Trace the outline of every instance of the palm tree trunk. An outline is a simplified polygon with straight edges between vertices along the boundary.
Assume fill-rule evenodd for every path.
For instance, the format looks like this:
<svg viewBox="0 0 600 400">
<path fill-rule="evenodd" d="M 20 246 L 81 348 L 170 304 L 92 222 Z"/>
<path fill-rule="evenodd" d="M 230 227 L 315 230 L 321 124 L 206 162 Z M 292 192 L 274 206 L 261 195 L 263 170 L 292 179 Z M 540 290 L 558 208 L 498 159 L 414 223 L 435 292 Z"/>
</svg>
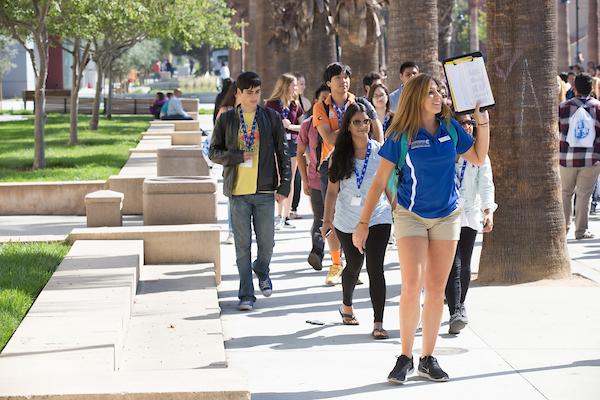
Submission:
<svg viewBox="0 0 600 400">
<path fill-rule="evenodd" d="M 351 67 L 352 71 L 352 75 L 350 91 L 358 96 L 365 96 L 362 80 L 365 75 L 372 71 L 379 72 L 378 38 L 371 33 L 375 30 L 371 19 L 367 19 L 367 31 L 369 34 L 365 45 L 361 47 L 352 43 L 347 37 L 340 36 L 342 50 L 341 61 Z"/>
<path fill-rule="evenodd" d="M 589 0 L 588 19 L 588 61 L 590 61 L 597 65 L 599 61 L 599 43 L 598 14 L 598 0 Z"/>
<path fill-rule="evenodd" d="M 452 15 L 455 4 L 455 0 L 438 0 L 438 51 L 440 60 L 442 60 L 450 57 L 450 45 L 452 37 Z"/>
<path fill-rule="evenodd" d="M 568 10 L 569 10 L 568 4 L 560 0 L 555 0 L 558 2 L 557 19 L 557 29 L 558 35 L 557 39 L 558 49 L 558 71 L 567 71 L 571 60 L 570 43 L 569 14 Z"/>
<path fill-rule="evenodd" d="M 323 74 L 327 65 L 335 60 L 335 42 L 334 35 L 328 35 L 325 28 L 327 14 L 315 12 L 313 26 L 306 41 L 299 46 L 298 50 L 291 52 L 290 58 L 291 70 L 300 72 L 304 74 L 306 78 L 306 90 L 304 96 L 312 100 L 314 92 L 322 81 Z"/>
<path fill-rule="evenodd" d="M 470 42 L 470 51 L 479 51 L 479 39 L 478 28 L 479 10 L 480 0 L 469 0 L 470 22 L 470 36 L 469 34 Z"/>
<path fill-rule="evenodd" d="M 442 72 L 438 60 L 438 16 L 436 0 L 397 0 L 390 2 L 390 15 L 388 29 L 388 52 L 389 56 L 388 81 L 390 90 L 394 90 L 400 85 L 399 70 L 401 63 L 408 61 L 415 61 L 419 66 L 421 72 L 432 74 L 437 76 Z M 408 9 L 415 12 L 407 12 Z"/>
<path fill-rule="evenodd" d="M 496 202 L 500 205 L 495 217 L 494 232 L 485 235 L 479 270 L 479 279 L 483 282 L 515 283 L 543 279 L 569 276 L 570 269 L 566 246 L 565 223 L 561 201 L 558 167 L 558 126 L 556 84 L 556 0 L 524 0 L 516 2 L 488 2 L 489 58 L 488 69 L 496 103 L 491 120 L 491 158 L 496 182 Z"/>
</svg>

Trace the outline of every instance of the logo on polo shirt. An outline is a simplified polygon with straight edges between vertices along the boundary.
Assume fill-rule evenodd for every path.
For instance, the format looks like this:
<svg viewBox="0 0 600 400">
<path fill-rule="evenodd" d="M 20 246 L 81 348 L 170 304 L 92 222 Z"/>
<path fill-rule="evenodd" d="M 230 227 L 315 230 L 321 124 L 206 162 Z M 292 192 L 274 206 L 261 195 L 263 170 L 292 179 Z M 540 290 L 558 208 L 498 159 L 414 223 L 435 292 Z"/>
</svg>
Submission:
<svg viewBox="0 0 600 400">
<path fill-rule="evenodd" d="M 411 144 L 411 149 L 415 149 L 422 148 L 431 147 L 431 145 L 429 139 L 425 139 L 423 140 L 414 140 Z"/>
</svg>

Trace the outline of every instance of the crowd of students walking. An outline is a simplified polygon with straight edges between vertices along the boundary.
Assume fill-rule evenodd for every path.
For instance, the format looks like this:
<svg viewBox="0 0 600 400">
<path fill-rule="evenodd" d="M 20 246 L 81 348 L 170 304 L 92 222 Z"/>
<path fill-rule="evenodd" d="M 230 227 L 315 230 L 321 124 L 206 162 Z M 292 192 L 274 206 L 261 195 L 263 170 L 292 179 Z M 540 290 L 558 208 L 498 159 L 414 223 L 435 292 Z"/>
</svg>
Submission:
<svg viewBox="0 0 600 400">
<path fill-rule="evenodd" d="M 383 265 L 388 242 L 395 237 L 401 269 L 400 328 L 402 351 L 388 377 L 390 383 L 403 383 L 414 370 L 413 345 L 417 326 L 421 320 L 423 342 L 417 370 L 419 375 L 435 381 L 447 381 L 449 377 L 433 355 L 446 300 L 450 312 L 449 333 L 458 334 L 468 323 L 465 303 L 471 275 L 470 263 L 477 232 L 492 232 L 496 207 L 491 164 L 487 155 L 489 146 L 489 115 L 477 107 L 472 115 L 454 115 L 446 84 L 426 74 L 420 74 L 417 63 L 405 62 L 400 69 L 401 86 L 390 93 L 380 74 L 372 73 L 364 77 L 364 98 L 349 92 L 352 71 L 346 64 L 332 63 L 324 70 L 323 81 L 310 101 L 304 97 L 305 78 L 300 74 L 282 74 L 265 104 L 261 104 L 261 79 L 255 72 L 242 72 L 235 82 L 229 82 L 221 95 L 209 152 L 210 160 L 224 166 L 224 191 L 230 202 L 230 240 L 235 244 L 236 258 L 240 279 L 238 309 L 253 310 L 256 301 L 252 273 L 256 274 L 260 291 L 267 298 L 274 292 L 269 266 L 273 252 L 275 231 L 290 228 L 294 194 L 304 193 L 310 200 L 313 211 L 312 245 L 306 262 L 315 270 L 322 270 L 326 246 L 331 258 L 325 283 L 331 285 L 342 282 L 342 301 L 338 311 L 344 325 L 359 325 L 352 306 L 353 294 L 362 266 L 366 262 L 373 313 L 372 338 L 385 340 L 390 336 L 383 326 L 386 286 Z M 585 89 L 576 79 L 577 99 L 588 105 Z M 257 255 L 251 261 L 252 226 L 256 237 Z M 561 155 L 568 136 L 566 132 L 561 137 Z M 590 156 L 590 161 L 596 167 L 599 161 Z M 424 302 L 419 300 L 424 290 Z"/>
</svg>

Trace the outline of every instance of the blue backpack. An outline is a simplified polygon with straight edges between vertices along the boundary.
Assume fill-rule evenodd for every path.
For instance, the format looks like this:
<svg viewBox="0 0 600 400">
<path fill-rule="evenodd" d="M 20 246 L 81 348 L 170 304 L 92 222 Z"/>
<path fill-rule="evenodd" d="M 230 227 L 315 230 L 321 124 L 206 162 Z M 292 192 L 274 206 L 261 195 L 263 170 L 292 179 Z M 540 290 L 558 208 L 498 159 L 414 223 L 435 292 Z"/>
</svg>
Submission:
<svg viewBox="0 0 600 400">
<path fill-rule="evenodd" d="M 398 185 L 402 174 L 402 170 L 409 148 L 408 137 L 406 133 L 402 133 L 400 136 L 400 157 L 388 181 L 388 188 L 392 196 L 392 204 L 396 197 L 398 189 Z M 456 129 L 450 121 L 446 126 L 447 130 L 449 134 L 455 147 L 456 147 L 458 140 L 458 135 Z M 394 136 L 396 132 L 392 132 L 390 136 Z"/>
</svg>

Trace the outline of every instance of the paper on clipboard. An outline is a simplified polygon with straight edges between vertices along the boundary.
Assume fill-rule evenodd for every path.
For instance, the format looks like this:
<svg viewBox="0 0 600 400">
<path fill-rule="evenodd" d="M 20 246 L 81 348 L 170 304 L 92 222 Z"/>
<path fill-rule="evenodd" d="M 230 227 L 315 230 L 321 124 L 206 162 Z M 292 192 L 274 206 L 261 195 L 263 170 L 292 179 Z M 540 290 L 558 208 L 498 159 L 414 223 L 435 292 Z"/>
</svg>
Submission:
<svg viewBox="0 0 600 400">
<path fill-rule="evenodd" d="M 483 57 L 480 55 L 470 55 L 449 60 L 444 62 L 444 68 L 452 98 L 454 108 L 457 113 L 473 112 L 479 100 L 481 110 L 495 105 L 495 103 L 485 65 Z"/>
</svg>

